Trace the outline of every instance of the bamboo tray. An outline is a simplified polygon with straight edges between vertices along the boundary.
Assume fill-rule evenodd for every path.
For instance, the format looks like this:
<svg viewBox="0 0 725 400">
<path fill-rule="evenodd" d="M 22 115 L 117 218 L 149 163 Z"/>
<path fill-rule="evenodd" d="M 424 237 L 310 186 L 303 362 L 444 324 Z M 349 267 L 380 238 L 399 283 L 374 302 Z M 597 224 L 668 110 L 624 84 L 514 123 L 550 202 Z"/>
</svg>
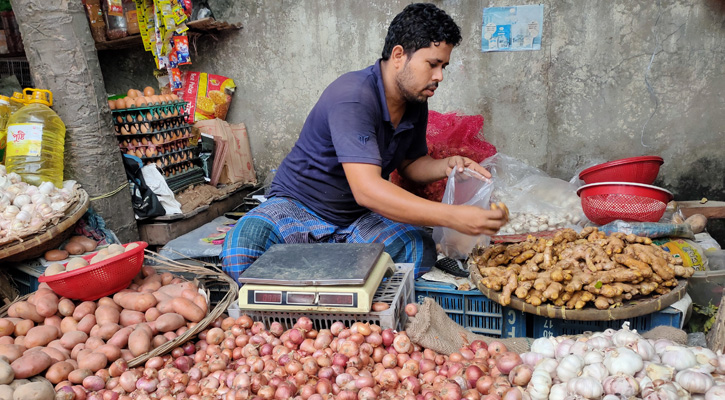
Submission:
<svg viewBox="0 0 725 400">
<path fill-rule="evenodd" d="M 224 297 L 214 305 L 210 303 L 210 309 L 205 318 L 182 335 L 142 355 L 128 361 L 128 367 L 132 368 L 142 365 L 150 358 L 163 355 L 192 339 L 220 316 L 226 312 L 229 307 L 237 298 L 239 288 L 235 281 L 216 266 L 216 265 L 190 259 L 180 261 L 193 262 L 193 265 L 171 260 L 149 250 L 145 250 L 145 264 L 153 267 L 160 272 L 170 272 L 188 279 L 195 279 L 199 282 L 199 286 L 210 300 L 209 289 L 221 289 L 226 291 Z M 13 303 L 0 308 L 0 318 L 7 316 L 7 311 L 12 304 L 25 300 L 33 293 L 15 299 Z"/>
<path fill-rule="evenodd" d="M 41 231 L 0 246 L 0 261 L 6 262 L 11 261 L 21 261 L 40 257 L 48 250 L 57 248 L 71 235 L 76 224 L 89 208 L 89 197 L 85 190 L 77 188 L 78 197 L 67 209 L 64 217 L 59 220 L 57 224 L 45 228 Z"/>
<path fill-rule="evenodd" d="M 547 317 L 567 320 L 588 321 L 604 321 L 626 319 L 640 316 L 663 310 L 682 298 L 686 295 L 687 280 L 678 280 L 678 285 L 666 294 L 646 297 L 630 300 L 622 306 L 601 310 L 591 306 L 578 310 L 567 309 L 546 303 L 535 307 L 512 294 L 511 301 L 507 306 L 520 311 Z M 485 296 L 501 305 L 501 292 L 491 290 L 481 284 L 482 276 L 477 268 L 469 266 L 470 275 L 476 286 Z"/>
</svg>

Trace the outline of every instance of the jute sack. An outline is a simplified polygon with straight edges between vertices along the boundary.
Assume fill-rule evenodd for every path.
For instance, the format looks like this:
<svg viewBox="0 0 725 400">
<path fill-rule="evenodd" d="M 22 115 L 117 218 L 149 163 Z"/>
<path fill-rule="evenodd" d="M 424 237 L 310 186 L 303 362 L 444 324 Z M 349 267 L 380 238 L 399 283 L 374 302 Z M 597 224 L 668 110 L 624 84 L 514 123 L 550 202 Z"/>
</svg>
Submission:
<svg viewBox="0 0 725 400">
<path fill-rule="evenodd" d="M 495 340 L 502 342 L 511 352 L 522 353 L 529 351 L 532 339 L 522 338 L 502 339 L 475 334 L 467 330 L 450 319 L 440 305 L 430 298 L 425 298 L 423 304 L 418 306 L 418 310 L 415 316 L 409 317 L 406 331 L 412 342 L 425 348 L 429 348 L 441 354 L 449 355 L 475 340 L 481 340 L 488 343 Z"/>
<path fill-rule="evenodd" d="M 475 334 L 467 330 L 450 319 L 440 305 L 430 298 L 425 298 L 423 304 L 418 306 L 418 310 L 415 316 L 409 317 L 406 331 L 412 342 L 425 348 L 429 348 L 441 354 L 449 355 L 475 340 L 481 340 L 488 343 L 495 340 L 501 342 L 511 351 L 521 354 L 530 350 L 530 346 L 534 339 L 528 338 L 521 338 L 501 339 Z M 687 334 L 682 330 L 667 326 L 658 326 L 642 334 L 644 338 L 653 340 L 660 339 L 668 339 L 680 344 L 687 344 Z"/>
</svg>

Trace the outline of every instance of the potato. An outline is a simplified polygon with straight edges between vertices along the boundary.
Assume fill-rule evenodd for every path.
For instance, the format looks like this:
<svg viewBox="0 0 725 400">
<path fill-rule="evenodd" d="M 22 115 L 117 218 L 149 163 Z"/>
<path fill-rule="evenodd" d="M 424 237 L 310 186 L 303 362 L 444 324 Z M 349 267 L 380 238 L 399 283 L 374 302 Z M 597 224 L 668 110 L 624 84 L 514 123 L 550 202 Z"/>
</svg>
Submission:
<svg viewBox="0 0 725 400">
<path fill-rule="evenodd" d="M 38 382 L 33 382 L 17 387 L 13 395 L 13 400 L 55 400 L 55 392 L 52 384 L 46 381 L 40 381 Z"/>
<path fill-rule="evenodd" d="M 2 336 L 4 337 L 0 337 L 0 345 L 5 344 L 14 344 L 14 338 L 11 336 Z"/>
<path fill-rule="evenodd" d="M 103 344 L 93 351 L 101 353 L 105 355 L 109 362 L 113 362 L 121 357 L 121 349 L 115 346 L 108 344 Z"/>
<path fill-rule="evenodd" d="M 14 380 L 14 372 L 9 363 L 4 360 L 0 360 L 0 385 L 6 385 L 10 383 Z"/>
<path fill-rule="evenodd" d="M 157 304 L 157 300 L 152 294 L 148 293 L 119 292 L 113 296 L 113 300 L 119 305 L 125 309 L 142 312 L 142 313 L 146 311 Z"/>
<path fill-rule="evenodd" d="M 95 302 L 88 301 L 84 301 L 76 307 L 73 313 L 73 318 L 79 321 L 84 317 L 89 314 L 93 314 L 97 307 Z"/>
<path fill-rule="evenodd" d="M 89 376 L 93 375 L 93 371 L 89 369 L 80 369 L 76 368 L 76 369 L 70 372 L 68 376 L 68 379 L 71 383 L 76 384 L 81 384 L 83 380 L 84 379 Z"/>
<path fill-rule="evenodd" d="M 128 342 L 128 347 L 131 353 L 135 357 L 146 353 L 151 350 L 151 336 L 148 331 L 140 327 L 138 327 L 130 334 Z"/>
<path fill-rule="evenodd" d="M 23 336 L 35 325 L 32 320 L 28 320 L 26 319 L 16 323 L 15 328 L 14 334 L 16 338 L 22 336 Z"/>
<path fill-rule="evenodd" d="M 152 348 L 156 348 L 160 346 L 169 341 L 169 339 L 163 335 L 156 335 L 152 340 Z"/>
<path fill-rule="evenodd" d="M 64 250 L 65 250 L 70 254 L 75 255 L 79 255 L 85 253 L 86 250 L 82 244 L 75 242 L 70 242 L 65 245 Z"/>
<path fill-rule="evenodd" d="M 197 292 L 199 288 L 192 282 L 185 281 L 181 283 L 171 284 L 163 286 L 159 289 L 159 292 L 163 293 L 173 298 L 181 296 L 183 291 L 187 289 Z"/>
<path fill-rule="evenodd" d="M 14 303 L 15 309 L 16 314 L 17 312 L 17 317 L 24 319 L 29 319 L 36 323 L 40 323 L 44 321 L 44 317 L 38 314 L 35 306 L 27 301 L 22 301 Z"/>
<path fill-rule="evenodd" d="M 107 357 L 103 353 L 97 352 L 93 352 L 89 354 L 82 357 L 79 354 L 78 364 L 80 369 L 89 369 L 95 373 L 97 371 L 101 369 L 105 368 L 108 362 Z"/>
<path fill-rule="evenodd" d="M 182 326 L 186 325 L 186 321 L 184 317 L 177 313 L 170 313 L 159 316 L 155 321 L 155 326 L 159 332 L 164 332 L 174 331 L 178 329 Z"/>
<path fill-rule="evenodd" d="M 43 324 L 44 325 L 55 326 L 60 332 L 61 326 L 61 319 L 58 315 L 54 315 L 46 318 Z"/>
<path fill-rule="evenodd" d="M 37 347 L 46 345 L 57 338 L 60 332 L 58 328 L 54 326 L 43 325 L 41 326 L 37 326 L 29 330 L 26 335 L 25 340 L 25 347 L 30 348 Z"/>
<path fill-rule="evenodd" d="M 0 344 L 0 356 L 5 357 L 8 361 L 12 363 L 17 359 L 20 358 L 27 349 L 23 346 L 19 346 L 14 344 Z"/>
<path fill-rule="evenodd" d="M 64 334 L 68 332 L 76 331 L 77 330 L 78 323 L 75 319 L 70 316 L 67 316 L 61 320 L 61 332 Z"/>
<path fill-rule="evenodd" d="M 85 348 L 90 350 L 94 350 L 106 343 L 103 340 L 97 337 L 89 337 L 85 344 Z"/>
<path fill-rule="evenodd" d="M 104 297 L 102 298 L 97 300 L 98 307 L 106 306 L 109 307 L 116 309 L 118 312 L 122 311 L 122 307 L 115 303 L 112 298 L 108 297 Z"/>
<path fill-rule="evenodd" d="M 172 300 L 172 305 L 175 312 L 182 315 L 186 319 L 193 322 L 198 322 L 202 320 L 206 315 L 206 313 L 191 301 L 182 297 L 178 297 Z"/>
<path fill-rule="evenodd" d="M 110 244 L 107 249 L 109 254 L 108 258 L 111 258 L 110 254 L 114 254 L 114 256 L 118 254 L 122 253 L 126 250 L 122 245 L 116 244 Z"/>
<path fill-rule="evenodd" d="M 114 307 L 106 306 L 100 306 L 96 309 L 95 314 L 96 320 L 98 324 L 102 324 L 109 323 L 118 324 L 120 320 L 120 313 L 118 309 Z"/>
<path fill-rule="evenodd" d="M 12 362 L 11 366 L 15 373 L 15 378 L 22 379 L 31 377 L 37 375 L 47 369 L 53 362 L 52 358 L 45 353 L 40 351 L 32 351 L 24 355 Z"/>
<path fill-rule="evenodd" d="M 145 319 L 147 322 L 151 322 L 156 320 L 160 315 L 162 315 L 158 309 L 154 307 L 152 307 L 145 312 Z"/>
<path fill-rule="evenodd" d="M 130 251 L 140 246 L 136 243 L 130 243 L 126 245 L 125 250 L 126 251 Z"/>
<path fill-rule="evenodd" d="M 13 398 L 14 389 L 8 385 L 0 385 L 0 399 L 4 400 L 7 399 L 12 400 Z"/>
<path fill-rule="evenodd" d="M 125 327 L 138 324 L 145 321 L 145 316 L 142 312 L 125 309 L 120 313 L 120 325 Z"/>
<path fill-rule="evenodd" d="M 35 303 L 36 310 L 38 314 L 44 317 L 49 317 L 55 315 L 58 309 L 59 299 L 55 293 L 48 291 L 40 291 L 36 294 Z"/>
<path fill-rule="evenodd" d="M 66 265 L 66 272 L 70 272 L 78 269 L 83 268 L 89 265 L 88 261 L 80 257 L 78 257 L 71 259 Z"/>
<path fill-rule="evenodd" d="M 50 356 L 54 363 L 64 361 L 70 356 L 70 352 L 65 352 L 65 353 L 61 351 L 56 348 L 50 347 L 37 347 L 33 349 L 38 349 L 43 352 Z"/>
<path fill-rule="evenodd" d="M 58 261 L 66 259 L 69 255 L 68 251 L 55 249 L 54 250 L 50 250 L 46 252 L 45 251 L 44 258 L 48 261 Z"/>
<path fill-rule="evenodd" d="M 4 336 L 8 336 L 12 335 L 15 329 L 15 325 L 11 320 L 4 318 L 0 318 L 0 337 Z"/>
<path fill-rule="evenodd" d="M 89 334 L 91 330 L 96 324 L 95 316 L 92 314 L 87 314 L 78 324 L 77 329 L 86 333 Z"/>
<path fill-rule="evenodd" d="M 69 374 L 75 369 L 71 363 L 65 361 L 61 361 L 54 364 L 50 367 L 46 373 L 45 377 L 53 384 L 57 384 L 67 379 Z"/>
<path fill-rule="evenodd" d="M 66 349 L 71 350 L 79 343 L 85 343 L 88 338 L 88 334 L 84 332 L 80 331 L 71 331 L 73 332 L 68 332 L 63 335 L 60 340 L 61 345 Z"/>
<path fill-rule="evenodd" d="M 65 317 L 72 316 L 73 313 L 75 309 L 75 305 L 72 300 L 65 298 L 61 298 L 58 304 L 58 311 L 61 315 Z"/>
<path fill-rule="evenodd" d="M 65 268 L 62 264 L 58 263 L 51 263 L 46 269 L 44 273 L 45 276 L 51 276 L 59 274 L 65 272 Z"/>
<path fill-rule="evenodd" d="M 97 337 L 105 341 L 109 339 L 121 328 L 118 324 L 112 323 L 104 323 L 106 324 L 96 325 L 91 331 L 90 337 Z"/>
<path fill-rule="evenodd" d="M 115 333 L 112 338 L 107 341 L 107 344 L 115 346 L 122 349 L 127 347 L 130 334 L 132 333 L 134 329 L 130 327 L 124 327 Z"/>
</svg>

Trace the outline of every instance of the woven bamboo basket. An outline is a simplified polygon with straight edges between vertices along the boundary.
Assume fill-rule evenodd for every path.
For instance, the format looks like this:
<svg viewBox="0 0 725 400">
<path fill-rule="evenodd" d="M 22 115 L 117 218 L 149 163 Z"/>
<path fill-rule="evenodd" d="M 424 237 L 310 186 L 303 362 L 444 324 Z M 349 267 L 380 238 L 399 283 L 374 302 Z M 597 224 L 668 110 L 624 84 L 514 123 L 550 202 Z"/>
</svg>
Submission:
<svg viewBox="0 0 725 400">
<path fill-rule="evenodd" d="M 48 224 L 54 224 L 48 228 L 48 225 L 39 232 L 25 232 L 17 237 L 12 241 L 0 245 L 0 260 L 4 262 L 17 261 L 21 261 L 40 257 L 47 251 L 58 247 L 71 235 L 76 224 L 89 208 L 89 196 L 83 189 L 77 188 L 75 191 L 76 195 L 74 201 L 70 203 L 64 214 L 54 221 L 50 220 Z"/>
<path fill-rule="evenodd" d="M 174 261 L 146 249 L 144 264 L 155 268 L 160 272 L 170 272 L 190 280 L 196 280 L 209 300 L 209 289 L 221 289 L 226 291 L 224 297 L 216 304 L 210 304 L 210 310 L 205 318 L 182 335 L 153 349 L 152 351 L 134 358 L 128 361 L 129 369 L 143 364 L 150 358 L 163 355 L 193 338 L 215 320 L 222 315 L 237 298 L 239 288 L 235 281 L 222 271 L 217 265 L 190 259 Z M 25 300 L 33 293 L 18 298 L 12 303 L 0 308 L 0 317 L 7 317 L 7 310 L 13 303 Z"/>
</svg>

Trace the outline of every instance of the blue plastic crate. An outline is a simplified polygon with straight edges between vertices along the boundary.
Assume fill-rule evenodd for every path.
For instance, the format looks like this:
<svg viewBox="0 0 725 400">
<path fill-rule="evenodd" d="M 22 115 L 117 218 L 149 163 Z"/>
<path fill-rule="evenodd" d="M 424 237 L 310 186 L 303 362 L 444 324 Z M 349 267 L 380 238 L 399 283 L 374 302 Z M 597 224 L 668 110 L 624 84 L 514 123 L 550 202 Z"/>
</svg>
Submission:
<svg viewBox="0 0 725 400">
<path fill-rule="evenodd" d="M 17 289 L 21 296 L 37 291 L 39 284 L 38 277 L 44 273 L 45 267 L 38 261 L 31 261 L 11 265 L 5 270 L 10 276 L 11 282 Z"/>
<path fill-rule="evenodd" d="M 526 337 L 526 317 L 523 312 L 502 306 L 483 295 L 479 290 L 463 291 L 455 289 L 453 285 L 444 283 L 427 281 L 423 279 L 416 279 L 415 284 L 415 294 L 417 303 L 422 303 L 425 297 L 429 297 L 435 300 L 446 312 L 451 319 L 468 330 L 478 334 L 501 338 Z"/>
<path fill-rule="evenodd" d="M 630 329 L 634 329 L 641 333 L 650 330 L 654 327 L 664 325 L 679 328 L 683 316 L 681 312 L 674 308 L 670 307 L 664 310 L 646 315 L 626 319 L 607 321 L 587 321 L 565 320 L 535 315 L 532 315 L 533 338 L 558 336 L 563 335 L 575 335 L 590 331 L 594 332 L 603 331 L 609 328 L 620 329 L 625 321 L 629 322 Z"/>
</svg>

